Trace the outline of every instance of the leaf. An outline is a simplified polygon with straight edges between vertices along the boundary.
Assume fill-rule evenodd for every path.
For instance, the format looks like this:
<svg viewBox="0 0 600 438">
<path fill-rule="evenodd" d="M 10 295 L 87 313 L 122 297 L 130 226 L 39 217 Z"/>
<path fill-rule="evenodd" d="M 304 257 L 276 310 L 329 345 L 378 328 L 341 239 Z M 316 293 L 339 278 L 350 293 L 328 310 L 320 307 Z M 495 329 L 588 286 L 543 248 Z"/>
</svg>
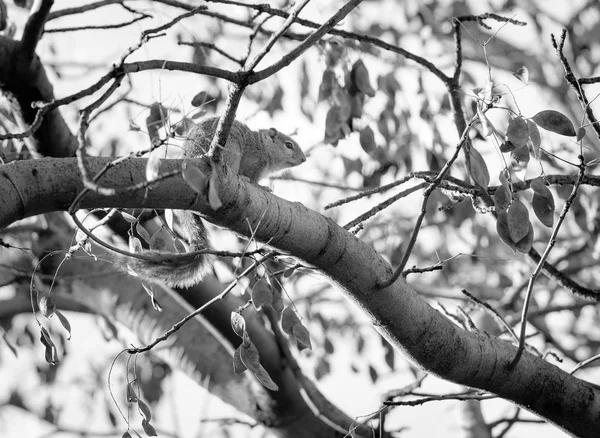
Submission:
<svg viewBox="0 0 600 438">
<path fill-rule="evenodd" d="M 152 240 L 150 235 L 146 229 L 138 222 L 136 225 L 136 231 L 145 242 L 148 243 Z"/>
<path fill-rule="evenodd" d="M 138 400 L 137 402 L 140 413 L 146 422 L 150 422 L 152 419 L 152 414 L 150 409 L 148 405 L 143 401 L 139 399 Z"/>
<path fill-rule="evenodd" d="M 278 391 L 278 386 L 272 379 L 262 365 L 259 364 L 259 368 L 258 371 L 254 373 L 254 374 L 261 384 L 268 389 L 272 390 L 273 391 Z"/>
<path fill-rule="evenodd" d="M 238 374 L 242 373 L 247 370 L 247 368 L 244 364 L 241 358 L 241 348 L 244 346 L 241 344 L 235 349 L 233 359 L 233 366 L 234 372 Z"/>
<path fill-rule="evenodd" d="M 120 213 L 123 218 L 123 219 L 132 224 L 137 222 L 137 218 L 130 214 L 126 212 L 121 211 Z"/>
<path fill-rule="evenodd" d="M 15 346 L 9 341 L 7 337 L 7 333 L 2 329 L 0 329 L 1 332 L 2 330 L 2 337 L 4 341 L 16 358 L 17 356 L 18 358 L 18 352 Z"/>
<path fill-rule="evenodd" d="M 512 240 L 510 236 L 508 222 L 507 213 L 503 212 L 499 212 L 496 224 L 496 230 L 498 235 L 502 241 L 514 251 L 516 250 L 516 245 Z"/>
<path fill-rule="evenodd" d="M 233 311 L 232 313 L 231 311 L 231 325 L 233 330 L 239 337 L 243 338 L 243 335 L 245 331 L 245 320 L 243 316 L 239 313 L 237 311 Z"/>
<path fill-rule="evenodd" d="M 213 168 L 210 177 L 208 195 L 208 199 L 210 207 L 215 211 L 219 210 L 223 205 L 218 194 L 218 188 L 219 184 L 217 172 Z"/>
<path fill-rule="evenodd" d="M 533 210 L 535 214 L 542 224 L 550 228 L 554 225 L 554 211 L 555 207 L 554 200 L 550 191 L 550 197 L 546 196 L 540 196 L 537 192 L 533 194 L 532 204 Z"/>
<path fill-rule="evenodd" d="M 206 187 L 208 183 L 208 179 L 206 175 L 196 166 L 185 160 L 182 170 L 182 175 L 184 179 L 192 189 L 196 192 L 201 194 L 206 192 Z"/>
<path fill-rule="evenodd" d="M 154 102 L 150 107 L 150 113 L 146 120 L 146 127 L 150 138 L 152 142 L 154 138 L 159 138 L 158 130 L 164 126 L 166 121 L 166 117 L 167 111 L 159 102 Z"/>
<path fill-rule="evenodd" d="M 138 398 L 133 387 L 132 382 L 128 382 L 126 386 L 126 396 L 127 402 L 131 403 L 138 402 Z"/>
<path fill-rule="evenodd" d="M 516 244 L 516 250 L 522 253 L 526 253 L 529 252 L 532 246 L 534 234 L 534 230 L 532 224 L 528 222 L 528 231 L 525 237 L 522 239 L 517 243 Z"/>
<path fill-rule="evenodd" d="M 121 438 L 132 438 L 131 434 L 127 431 L 125 432 L 124 433 Z"/>
<path fill-rule="evenodd" d="M 504 168 L 499 174 L 499 180 L 504 188 L 510 193 L 511 192 L 510 183 L 509 185 L 510 174 L 507 168 Z"/>
<path fill-rule="evenodd" d="M 367 154 L 371 154 L 376 147 L 375 138 L 373 130 L 368 126 L 367 126 L 361 130 L 359 137 L 360 144 L 363 149 Z"/>
<path fill-rule="evenodd" d="M 506 135 L 507 139 L 517 147 L 524 146 L 526 145 L 529 138 L 529 132 L 527 122 L 523 118 L 519 116 L 512 119 L 509 122 Z"/>
<path fill-rule="evenodd" d="M 145 172 L 146 180 L 151 181 L 158 179 L 161 160 L 157 153 L 150 154 L 150 156 L 146 164 Z"/>
<path fill-rule="evenodd" d="M 201 91 L 195 95 L 192 99 L 191 101 L 191 105 L 195 107 L 200 107 L 204 105 L 210 98 L 210 97 L 206 91 Z"/>
<path fill-rule="evenodd" d="M 471 148 L 469 156 L 469 169 L 472 177 L 477 184 L 485 189 L 488 187 L 490 179 L 489 171 L 482 156 L 475 148 Z"/>
<path fill-rule="evenodd" d="M 552 198 L 552 193 L 544 183 L 542 179 L 538 177 L 530 181 L 530 186 L 533 191 L 540 196 Z"/>
<path fill-rule="evenodd" d="M 241 344 L 240 355 L 243 364 L 251 371 L 255 373 L 259 371 L 260 366 L 259 357 L 259 353 L 256 347 L 248 338 L 248 343 L 245 342 Z"/>
<path fill-rule="evenodd" d="M 329 109 L 326 116 L 324 142 L 331 145 L 336 146 L 339 141 L 344 135 L 343 130 L 343 126 L 344 122 L 341 117 L 340 107 L 334 106 Z"/>
<path fill-rule="evenodd" d="M 350 112 L 349 117 L 354 118 L 361 118 L 363 114 L 363 110 L 365 99 L 365 93 L 358 93 L 355 95 L 350 97 Z"/>
<path fill-rule="evenodd" d="M 522 66 L 513 73 L 513 77 L 514 76 L 522 82 L 527 85 L 528 85 L 529 81 L 529 73 L 528 69 L 524 66 Z"/>
<path fill-rule="evenodd" d="M 538 126 L 546 130 L 565 136 L 575 136 L 577 134 L 573 125 L 569 118 L 560 112 L 553 110 L 544 110 L 533 116 L 532 119 Z"/>
<path fill-rule="evenodd" d="M 477 105 L 477 111 L 482 128 L 482 133 L 484 137 L 488 137 L 490 135 L 494 132 L 494 128 L 491 122 L 487 117 L 481 110 L 479 105 Z"/>
<path fill-rule="evenodd" d="M 252 291 L 251 295 L 253 304 L 257 310 L 258 309 L 265 305 L 271 304 L 273 300 L 273 294 L 270 288 L 266 287 L 266 285 L 262 284 L 258 284 Z"/>
<path fill-rule="evenodd" d="M 6 6 L 3 0 L 0 0 L 0 31 L 4 31 L 6 29 L 7 25 L 7 19 L 8 15 Z"/>
<path fill-rule="evenodd" d="M 56 307 L 55 301 L 51 294 L 43 292 L 40 292 L 38 296 L 38 306 L 42 315 L 48 319 L 55 313 Z"/>
<path fill-rule="evenodd" d="M 142 420 L 142 427 L 147 436 L 158 436 L 156 431 L 154 427 L 147 421 L 146 420 Z"/>
<path fill-rule="evenodd" d="M 578 142 L 582 140 L 585 137 L 586 133 L 585 127 L 580 127 L 577 131 L 576 139 Z"/>
<path fill-rule="evenodd" d="M 510 154 L 511 160 L 511 166 L 515 172 L 525 171 L 530 160 L 529 150 L 527 146 L 516 147 Z"/>
<path fill-rule="evenodd" d="M 539 130 L 537 127 L 537 125 L 530 120 L 527 120 L 527 125 L 530 139 L 535 159 L 540 159 L 540 154 L 541 138 Z"/>
<path fill-rule="evenodd" d="M 369 374 L 371 379 L 373 383 L 376 383 L 379 377 L 378 373 L 375 368 L 371 365 L 369 365 Z"/>
<path fill-rule="evenodd" d="M 334 89 L 339 87 L 335 73 L 331 70 L 328 69 L 323 72 L 322 80 L 319 88 L 318 101 L 321 102 L 321 101 L 329 99 L 332 95 Z"/>
<path fill-rule="evenodd" d="M 355 86 L 357 90 L 371 97 L 375 96 L 375 89 L 371 85 L 368 71 L 362 60 L 357 60 L 354 64 L 352 68 L 351 75 L 353 85 Z"/>
<path fill-rule="evenodd" d="M 295 341 L 296 340 L 299 350 L 307 349 L 312 350 L 312 347 L 310 339 L 310 334 L 308 330 L 300 322 L 294 325 L 292 330 Z"/>
<path fill-rule="evenodd" d="M 129 238 L 129 251 L 136 254 L 143 252 L 142 248 L 141 241 L 136 237 L 130 235 Z"/>
<path fill-rule="evenodd" d="M 283 311 L 281 318 L 281 323 L 282 329 L 287 335 L 293 336 L 293 328 L 296 324 L 301 322 L 296 314 L 290 307 L 286 307 Z"/>
<path fill-rule="evenodd" d="M 196 124 L 189 118 L 185 117 L 175 125 L 175 134 L 181 137 L 187 138 L 190 137 L 191 132 L 196 128 Z"/>
<path fill-rule="evenodd" d="M 515 149 L 515 145 L 511 142 L 507 140 L 500 145 L 500 150 L 503 154 L 504 153 L 510 152 Z"/>
<path fill-rule="evenodd" d="M 507 212 L 508 220 L 508 230 L 512 241 L 516 243 L 518 242 L 526 236 L 529 230 L 530 223 L 529 222 L 529 214 L 525 205 L 519 199 L 514 199 Z"/>
<path fill-rule="evenodd" d="M 497 212 L 504 211 L 509 207 L 511 200 L 511 196 L 507 189 L 504 186 L 500 185 L 496 190 L 493 197 Z"/>
<path fill-rule="evenodd" d="M 55 312 L 54 312 L 59 320 L 64 329 L 68 332 L 68 336 L 67 340 L 71 340 L 71 326 L 68 320 L 59 310 L 55 310 Z"/>
</svg>

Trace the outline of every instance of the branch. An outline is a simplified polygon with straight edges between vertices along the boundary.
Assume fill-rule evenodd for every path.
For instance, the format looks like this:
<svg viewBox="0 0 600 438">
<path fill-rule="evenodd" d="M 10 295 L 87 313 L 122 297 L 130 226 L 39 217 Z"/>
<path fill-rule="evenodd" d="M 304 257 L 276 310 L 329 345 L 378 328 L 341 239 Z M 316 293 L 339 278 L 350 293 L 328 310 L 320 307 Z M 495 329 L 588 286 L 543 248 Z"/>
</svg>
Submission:
<svg viewBox="0 0 600 438">
<path fill-rule="evenodd" d="M 218 167 L 218 196 L 226 207 L 214 212 L 206 200 L 195 198 L 182 178 L 173 178 L 148 193 L 146 197 L 133 194 L 108 198 L 92 193 L 82 201 L 82 208 L 109 206 L 152 207 L 163 201 L 162 208 L 190 208 L 204 214 L 211 222 L 246 236 L 253 235 L 256 239 L 295 256 L 316 267 L 333 280 L 345 294 L 370 316 L 376 329 L 394 346 L 422 368 L 447 380 L 494 393 L 544 418 L 558 427 L 580 437 L 595 437 L 600 427 L 600 390 L 526 351 L 511 371 L 508 365 L 516 353 L 516 347 L 508 342 L 495 337 L 461 329 L 435 310 L 401 277 L 389 287 L 379 288 L 380 281 L 391 276 L 392 268 L 375 250 L 325 217 L 299 204 L 283 200 L 227 171 L 221 172 Z M 3 166 L 0 176 L 0 190 L 7 195 L 3 201 L 8 207 L 0 221 L 0 227 L 7 225 L 8 216 L 13 221 L 22 217 L 66 208 L 82 188 L 81 178 L 74 159 L 35 160 L 35 176 L 30 163 L 16 163 Z M 107 173 L 107 178 L 117 184 L 129 185 L 145 179 L 145 160 L 130 160 L 125 167 Z M 88 169 L 100 168 L 110 159 L 88 158 Z M 178 160 L 164 160 L 164 170 L 169 170 Z M 53 179 L 53 185 L 42 184 L 48 178 Z"/>
<path fill-rule="evenodd" d="M 51 8 L 55 0 L 36 0 L 31 10 L 30 16 L 26 24 L 21 41 L 21 55 L 26 64 L 29 65 L 35 54 L 35 50 L 44 30 L 44 26 Z"/>
</svg>

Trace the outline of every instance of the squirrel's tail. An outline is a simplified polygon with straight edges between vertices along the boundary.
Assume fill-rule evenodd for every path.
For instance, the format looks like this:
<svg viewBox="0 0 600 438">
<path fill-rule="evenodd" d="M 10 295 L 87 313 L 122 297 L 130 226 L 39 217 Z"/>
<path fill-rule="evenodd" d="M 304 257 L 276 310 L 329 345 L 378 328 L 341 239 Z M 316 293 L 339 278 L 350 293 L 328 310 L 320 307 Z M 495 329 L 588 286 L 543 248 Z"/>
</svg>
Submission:
<svg viewBox="0 0 600 438">
<path fill-rule="evenodd" d="M 141 254 L 147 258 L 128 258 L 127 263 L 127 270 L 147 281 L 163 283 L 170 287 L 190 287 L 200 282 L 210 265 L 209 256 L 203 253 L 197 254 L 178 254 L 153 250 L 147 250 Z M 190 244 L 189 252 L 209 249 L 208 234 L 205 226 L 200 217 L 188 211 L 179 210 L 175 212 Z"/>
</svg>

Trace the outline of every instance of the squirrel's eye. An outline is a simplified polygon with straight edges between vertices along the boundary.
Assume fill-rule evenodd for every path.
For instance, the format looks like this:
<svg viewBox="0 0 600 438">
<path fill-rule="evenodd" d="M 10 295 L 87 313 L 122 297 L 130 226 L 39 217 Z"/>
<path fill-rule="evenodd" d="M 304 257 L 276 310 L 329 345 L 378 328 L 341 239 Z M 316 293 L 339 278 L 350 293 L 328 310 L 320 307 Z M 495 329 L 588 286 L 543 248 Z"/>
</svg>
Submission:
<svg viewBox="0 0 600 438">
<path fill-rule="evenodd" d="M 287 142 L 286 140 L 285 145 L 288 149 L 293 150 L 294 145 L 293 144 L 292 142 L 288 141 Z"/>
</svg>

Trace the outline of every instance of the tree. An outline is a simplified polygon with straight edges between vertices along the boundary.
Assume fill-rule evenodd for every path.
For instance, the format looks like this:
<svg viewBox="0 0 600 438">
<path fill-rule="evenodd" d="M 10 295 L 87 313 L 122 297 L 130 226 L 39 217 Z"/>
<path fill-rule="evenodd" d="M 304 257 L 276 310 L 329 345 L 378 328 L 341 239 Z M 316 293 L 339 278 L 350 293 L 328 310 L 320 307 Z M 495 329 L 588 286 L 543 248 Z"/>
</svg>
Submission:
<svg viewBox="0 0 600 438">
<path fill-rule="evenodd" d="M 37 307 L 36 328 L 48 363 L 59 364 L 63 347 L 56 346 L 66 332 L 49 331 L 47 317 L 53 317 L 70 333 L 68 310 L 90 312 L 121 323 L 137 335 L 140 347 L 126 347 L 122 387 L 129 407 L 139 409 L 145 434 L 155 433 L 147 389 L 137 370 L 154 365 L 135 362 L 160 358 L 201 384 L 210 379 L 209 391 L 279 436 L 390 436 L 384 425 L 389 413 L 402 406 L 442 399 L 463 399 L 470 436 L 504 436 L 523 408 L 571 435 L 597 436 L 600 393 L 595 385 L 573 374 L 596 360 L 595 332 L 596 272 L 598 224 L 595 167 L 600 131 L 587 90 L 597 83 L 591 26 L 583 18 L 598 12 L 594 1 L 573 12 L 564 32 L 550 38 L 554 56 L 548 56 L 546 25 L 552 13 L 508 2 L 500 13 L 474 14 L 466 3 L 398 5 L 388 19 L 381 16 L 388 4 L 351 0 L 332 9 L 323 24 L 304 18 L 312 13 L 306 0 L 285 9 L 221 0 L 202 5 L 166 0 L 132 6 L 121 1 L 102 1 L 55 11 L 51 0 L 38 0 L 30 8 L 20 40 L 14 37 L 13 7 L 0 2 L 2 21 L 0 83 L 7 102 L 2 108 L 3 163 L 0 174 L 3 279 L 16 293 L 1 305 L 8 346 L 19 335 L 10 318 Z M 220 162 L 220 151 L 232 122 L 246 104 L 272 116 L 284 112 L 296 81 L 299 85 L 297 109 L 321 131 L 325 144 L 311 149 L 313 158 L 329 153 L 320 181 L 290 177 L 308 191 L 335 177 L 334 159 L 345 169 L 331 189 L 338 200 L 329 218 L 318 212 L 332 192 L 316 193 L 311 208 L 281 198 L 230 173 Z M 394 348 L 415 367 L 415 383 L 388 393 L 378 412 L 360 423 L 336 407 L 316 387 L 298 353 L 318 342 L 324 352 L 314 352 L 317 377 L 328 373 L 333 331 L 354 332 L 359 353 L 365 340 L 351 314 L 338 299 L 332 303 L 347 317 L 340 322 L 328 320 L 325 301 L 344 293 L 384 338 L 385 361 L 394 369 Z M 172 225 L 168 212 L 159 220 L 149 213 L 165 209 L 193 209 L 214 224 L 246 237 L 239 250 L 227 252 L 215 244 L 219 272 L 189 290 L 174 291 L 141 281 L 114 268 L 129 256 L 118 236 L 136 252 L 142 241 L 156 248 Z M 53 36 L 98 28 L 104 46 L 113 29 L 152 19 L 136 42 L 127 44 L 96 79 L 56 97 L 52 88 L 73 86 L 61 66 L 40 60 L 39 50 L 53 50 Z M 217 108 L 222 116 L 208 155 L 191 163 L 169 158 L 195 118 Z M 140 76 L 150 70 L 161 74 L 152 84 L 160 87 L 179 71 L 207 79 L 187 107 L 180 112 L 169 97 L 148 102 Z M 127 148 L 124 140 L 108 139 L 105 131 L 123 111 L 130 119 L 130 130 L 145 135 L 143 147 Z M 480 401 L 493 397 L 505 399 L 520 409 L 514 415 L 484 422 Z M 193 62 L 178 61 L 172 46 L 165 58 L 153 59 L 154 43 L 177 35 L 177 45 L 193 47 Z M 468 387 L 460 393 L 424 396 L 419 387 L 432 375 Z M 528 23 L 519 18 L 526 11 L 537 46 L 520 48 L 509 36 Z M 108 26 L 90 14 L 121 7 L 131 18 Z M 300 295 L 315 272 L 328 277 L 336 286 Z M 385 192 L 414 181 L 420 181 L 367 210 L 365 198 L 386 196 Z M 554 329 L 556 313 L 570 311 L 571 329 Z M 340 227 L 351 210 L 344 205 L 355 200 L 364 213 Z M 64 116 L 73 105 L 82 105 L 73 130 Z M 54 23 L 69 17 L 93 21 L 63 28 Z M 90 49 L 84 66 L 97 70 L 98 52 Z M 90 138 L 112 149 L 92 153 Z M 20 395 L 13 393 L 10 404 L 26 408 Z M 199 194 L 191 188 L 207 182 L 209 189 Z M 370 366 L 371 379 L 378 380 L 378 367 Z M 358 195 L 338 199 L 354 187 Z M 243 46 L 238 41 L 240 28 L 246 33 Z M 125 433 L 135 434 L 133 419 Z M 145 128 L 136 122 L 147 114 Z M 237 286 L 244 294 L 230 293 Z"/>
</svg>

